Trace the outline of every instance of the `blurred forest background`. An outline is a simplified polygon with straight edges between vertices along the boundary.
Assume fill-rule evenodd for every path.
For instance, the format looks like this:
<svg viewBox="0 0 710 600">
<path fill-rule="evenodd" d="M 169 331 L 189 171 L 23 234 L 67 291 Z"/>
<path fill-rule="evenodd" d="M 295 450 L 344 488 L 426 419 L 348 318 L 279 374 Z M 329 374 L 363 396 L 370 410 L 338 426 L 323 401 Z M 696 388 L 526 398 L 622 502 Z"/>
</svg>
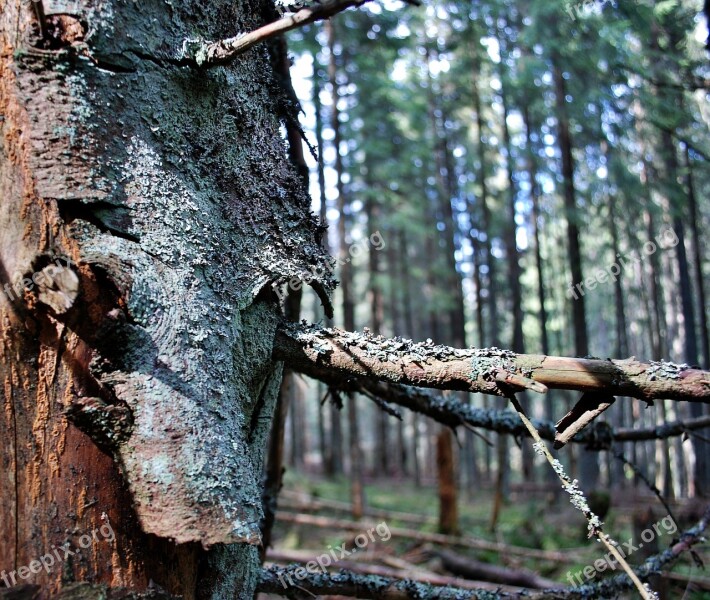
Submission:
<svg viewBox="0 0 710 600">
<path fill-rule="evenodd" d="M 710 219 L 710 58 L 706 49 L 707 25 L 700 1 L 493 1 L 425 0 L 420 7 L 377 1 L 289 34 L 292 82 L 300 104 L 314 210 L 328 226 L 326 242 L 337 263 L 336 316 L 328 323 L 313 292 L 293 293 L 303 318 L 349 329 L 368 327 L 374 333 L 461 347 L 495 346 L 526 353 L 667 360 L 710 368 L 705 277 L 709 267 L 705 241 Z M 570 516 L 554 473 L 523 442 L 495 433 L 459 432 L 455 439 L 432 421 L 407 411 L 398 419 L 363 397 L 346 398 L 293 374 L 281 390 L 290 397 L 285 433 L 287 476 L 278 522 L 302 525 L 279 534 L 301 549 L 315 534 L 304 510 L 329 511 L 341 520 L 319 524 L 338 528 L 344 514 L 386 516 L 405 527 L 421 525 L 446 503 L 454 514 L 429 523 L 432 531 L 496 533 L 508 542 L 550 549 L 582 545 L 584 525 L 562 533 Z M 625 507 L 609 516 L 623 539 L 645 520 L 668 513 L 653 499 L 653 485 L 674 506 L 677 499 L 706 497 L 710 492 L 710 428 L 666 440 L 618 444 L 602 452 L 567 446 L 558 455 L 604 516 L 612 503 Z M 614 428 L 645 428 L 709 415 L 702 404 L 621 400 L 603 416 Z M 533 416 L 555 422 L 568 411 L 579 395 L 553 391 L 526 401 Z M 506 400 L 464 393 L 460 399 L 482 408 L 505 409 Z M 534 568 L 565 580 L 558 572 L 537 562 Z M 455 489 L 440 487 L 447 468 Z"/>
<path fill-rule="evenodd" d="M 312 152 L 305 151 L 315 211 L 328 226 L 327 241 L 332 255 L 338 257 L 335 326 L 461 347 L 495 346 L 521 352 L 569 356 L 662 359 L 710 368 L 705 277 L 709 270 L 706 235 L 710 221 L 710 56 L 705 48 L 707 27 L 701 0 L 497 1 L 426 0 L 418 7 L 374 2 L 289 34 L 292 83 L 303 110 L 301 123 Z M 291 397 L 285 434 L 287 475 L 283 503 L 298 488 L 312 507 L 314 497 L 348 500 L 355 511 L 409 507 L 435 515 L 437 479 L 450 446 L 456 491 L 451 491 L 467 531 L 528 530 L 525 545 L 543 546 L 551 532 L 529 500 L 546 509 L 559 499 L 559 482 L 527 444 L 493 433 L 460 432 L 454 441 L 437 424 L 406 411 L 399 420 L 363 397 L 347 399 L 297 375 L 284 390 Z M 649 506 L 652 484 L 669 500 L 710 495 L 710 428 L 667 440 L 617 444 L 611 451 L 591 451 L 577 445 L 559 451 L 560 458 L 605 514 L 608 505 Z M 647 428 L 709 414 L 702 404 L 621 400 L 603 416 L 613 427 Z M 558 421 L 579 395 L 553 391 L 526 401 L 535 418 Z M 301 317 L 327 323 L 315 294 L 306 292 L 301 303 Z M 505 400 L 477 395 L 460 397 L 478 407 L 504 409 Z M 624 526 L 631 535 L 632 510 Z M 656 502 L 658 517 L 667 512 Z"/>
</svg>

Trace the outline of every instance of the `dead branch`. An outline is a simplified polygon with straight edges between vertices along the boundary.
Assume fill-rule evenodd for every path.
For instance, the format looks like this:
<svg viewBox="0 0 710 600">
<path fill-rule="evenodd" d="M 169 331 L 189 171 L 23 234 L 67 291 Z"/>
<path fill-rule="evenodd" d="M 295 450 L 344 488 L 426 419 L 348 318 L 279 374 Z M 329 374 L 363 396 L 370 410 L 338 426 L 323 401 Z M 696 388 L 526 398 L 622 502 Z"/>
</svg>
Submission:
<svg viewBox="0 0 710 600">
<path fill-rule="evenodd" d="M 288 15 L 248 33 L 243 33 L 223 40 L 211 41 L 190 39 L 183 41 L 183 59 L 192 61 L 199 66 L 222 64 L 226 63 L 259 43 L 289 31 L 316 21 L 326 19 L 351 7 L 358 7 L 371 0 L 327 0 L 321 3 L 315 2 L 292 14 Z"/>
<path fill-rule="evenodd" d="M 702 589 L 710 591 L 710 577 L 702 577 L 695 575 L 686 575 L 679 573 L 665 571 L 661 573 L 663 578 L 678 581 L 687 585 L 692 585 L 692 590 Z"/>
<path fill-rule="evenodd" d="M 480 582 L 442 575 L 425 570 L 415 565 L 410 565 L 408 569 L 386 567 L 371 564 L 360 561 L 350 560 L 346 558 L 338 562 L 346 569 L 355 573 L 369 575 L 374 575 L 399 579 L 407 579 L 440 586 L 452 586 L 463 589 L 473 590 L 488 589 L 493 590 L 516 591 L 516 587 L 494 585 L 484 581 Z M 315 559 L 314 552 L 286 550 L 270 550 L 267 556 L 267 561 L 281 564 L 298 563 L 305 564 Z M 381 560 L 388 558 L 383 556 Z"/>
<path fill-rule="evenodd" d="M 555 587 L 560 583 L 542 577 L 536 573 L 522 569 L 515 569 L 495 564 L 486 563 L 467 557 L 461 556 L 447 550 L 437 550 L 433 553 L 441 559 L 443 567 L 452 574 L 472 580 L 504 584 L 533 589 L 547 589 Z"/>
<path fill-rule="evenodd" d="M 370 334 L 343 331 L 336 328 L 322 328 L 314 325 L 289 323 L 283 325 L 277 333 L 274 350 L 275 357 L 286 362 L 293 368 L 317 378 L 325 371 L 343 377 L 362 377 L 421 387 L 505 395 L 513 388 L 529 387 L 541 391 L 544 387 L 584 391 L 605 391 L 612 395 L 634 397 L 650 402 L 655 399 L 671 399 L 710 403 L 710 372 L 666 362 L 640 362 L 634 359 L 620 360 L 588 359 L 519 354 L 495 348 L 466 350 L 396 338 L 390 339 Z M 501 383 L 501 374 L 515 375 L 508 383 Z M 531 383 L 525 386 L 513 382 L 522 379 Z"/>
<path fill-rule="evenodd" d="M 603 522 L 592 510 L 585 495 L 579 487 L 577 480 L 572 480 L 566 473 L 562 464 L 554 458 L 541 438 L 514 394 L 510 394 L 510 399 L 521 420 L 529 431 L 534 441 L 533 447 L 537 454 L 544 456 L 558 477 L 565 492 L 569 494 L 571 504 L 584 515 L 588 523 L 589 537 L 596 537 L 607 549 L 609 553 L 628 576 L 638 590 L 642 600 L 659 600 L 658 595 L 650 588 L 648 584 L 641 581 L 625 559 L 625 554 L 620 550 L 620 546 L 603 528 Z"/>
<path fill-rule="evenodd" d="M 367 397 L 376 396 L 392 404 L 396 404 L 425 415 L 440 423 L 453 428 L 460 426 L 468 428 L 478 428 L 526 438 L 529 434 L 514 412 L 478 408 L 459 401 L 454 395 L 446 396 L 433 391 L 379 380 L 371 376 L 359 377 L 346 376 L 324 364 L 300 358 L 290 365 L 300 372 L 323 382 L 335 389 L 346 391 L 366 392 Z M 677 421 L 646 429 L 622 428 L 615 429 L 604 422 L 596 421 L 573 437 L 572 442 L 584 444 L 594 449 L 608 449 L 613 442 L 629 441 L 634 442 L 671 438 L 699 429 L 710 427 L 710 415 L 684 421 Z M 532 420 L 542 439 L 555 441 L 555 423 L 548 421 Z M 290 354 L 303 352 L 300 348 L 296 350 L 289 347 L 295 344 L 290 340 L 287 346 L 275 348 L 275 355 L 287 361 Z M 283 334 L 288 340 L 291 336 Z"/>
<path fill-rule="evenodd" d="M 530 434 L 512 410 L 481 409 L 462 402 L 453 395 L 445 396 L 437 392 L 398 384 L 392 384 L 364 378 L 345 380 L 333 375 L 322 380 L 332 386 L 346 386 L 355 392 L 365 388 L 372 394 L 378 395 L 389 403 L 397 404 L 424 415 L 452 428 L 463 426 L 467 428 L 478 428 L 519 437 L 526 437 Z M 645 429 L 621 428 L 612 428 L 608 423 L 596 421 L 574 436 L 570 442 L 584 444 L 596 450 L 609 448 L 613 442 L 636 442 L 672 438 L 699 429 L 710 427 L 710 415 L 684 421 L 676 421 Z M 556 428 L 554 421 L 532 420 L 542 439 L 555 442 Z"/>
<path fill-rule="evenodd" d="M 352 504 L 348 502 L 342 502 L 303 494 L 287 490 L 281 490 L 279 503 L 281 507 L 302 513 L 324 509 L 339 512 L 352 513 Z M 365 507 L 364 516 L 372 518 L 389 519 L 411 523 L 418 525 L 436 523 L 436 517 L 419 514 L 385 510 L 369 507 Z"/>
<path fill-rule="evenodd" d="M 345 570 L 325 574 L 305 572 L 305 577 L 299 579 L 298 574 L 303 575 L 305 570 L 301 567 L 272 567 L 262 570 L 261 578 L 256 590 L 263 593 L 274 594 L 296 599 L 309 598 L 319 595 L 354 597 L 365 599 L 394 600 L 426 600 L 503 599 L 508 600 L 525 598 L 529 600 L 532 596 L 516 593 L 496 592 L 489 589 L 466 589 L 459 587 L 434 585 L 412 579 L 401 579 L 376 575 L 367 575 Z"/>
</svg>

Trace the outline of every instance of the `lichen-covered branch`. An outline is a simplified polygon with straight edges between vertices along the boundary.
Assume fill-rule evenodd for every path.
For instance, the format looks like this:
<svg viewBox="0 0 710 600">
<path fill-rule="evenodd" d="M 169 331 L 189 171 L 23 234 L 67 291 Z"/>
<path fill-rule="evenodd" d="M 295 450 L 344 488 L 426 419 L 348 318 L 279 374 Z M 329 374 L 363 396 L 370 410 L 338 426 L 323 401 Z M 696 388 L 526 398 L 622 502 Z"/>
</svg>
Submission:
<svg viewBox="0 0 710 600">
<path fill-rule="evenodd" d="M 468 599 L 485 600 L 512 599 L 523 598 L 523 595 L 494 592 L 487 590 L 473 590 L 447 586 L 437 586 L 410 579 L 399 579 L 377 575 L 361 574 L 342 569 L 328 574 L 305 572 L 306 576 L 301 578 L 305 570 L 302 566 L 293 565 L 283 568 L 274 566 L 263 570 L 257 591 L 269 594 L 275 594 L 294 599 L 299 599 L 321 595 L 355 597 L 363 599 L 394 600 L 461 600 Z M 527 599 L 536 597 L 527 595 Z"/>
<path fill-rule="evenodd" d="M 643 400 L 670 399 L 709 403 L 710 399 L 710 373 L 683 365 L 664 362 L 639 362 L 633 358 L 625 360 L 574 358 L 520 354 L 495 348 L 475 349 L 459 349 L 427 343 L 417 343 L 401 338 L 387 338 L 370 334 L 343 331 L 335 328 L 324 328 L 313 325 L 288 323 L 281 326 L 276 336 L 274 356 L 288 363 L 292 368 L 317 377 L 325 371 L 347 378 L 367 378 L 421 387 L 504 395 L 512 389 L 528 388 L 543 392 L 547 387 L 583 391 L 604 391 L 614 395 L 635 397 Z"/>
<path fill-rule="evenodd" d="M 343 570 L 331 573 L 309 572 L 302 566 L 291 565 L 285 568 L 271 567 L 262 571 L 257 588 L 259 592 L 275 594 L 291 598 L 302 598 L 317 595 L 337 595 L 367 599 L 404 600 L 414 599 L 423 600 L 541 600 L 585 600 L 614 597 L 634 586 L 626 573 L 600 582 L 579 587 L 554 589 L 535 592 L 510 593 L 463 589 L 449 586 L 436 586 L 410 580 L 358 574 Z M 702 536 L 710 520 L 710 505 L 702 518 L 694 527 L 682 534 L 672 546 L 660 554 L 650 557 L 638 568 L 633 571 L 641 581 L 671 565 L 681 554 L 703 540 Z"/>
<path fill-rule="evenodd" d="M 578 487 L 577 480 L 573 480 L 568 476 L 559 460 L 554 458 L 526 414 L 522 406 L 518 401 L 515 395 L 511 394 L 510 399 L 521 420 L 529 432 L 534 441 L 533 447 L 537 453 L 545 458 L 553 469 L 562 484 L 563 489 L 569 494 L 571 504 L 583 514 L 587 520 L 588 524 L 589 537 L 596 537 L 608 550 L 609 554 L 630 578 L 644 600 L 659 600 L 658 595 L 646 584 L 641 581 L 625 560 L 625 556 L 620 549 L 620 545 L 604 531 L 601 519 L 592 510 L 582 490 Z"/>
<path fill-rule="evenodd" d="M 435 391 L 394 383 L 390 383 L 367 377 L 353 377 L 343 378 L 341 374 L 324 367 L 309 364 L 306 368 L 295 368 L 300 372 L 318 380 L 335 389 L 362 393 L 371 399 L 376 398 L 389 404 L 394 404 L 424 415 L 451 428 L 462 426 L 470 429 L 477 428 L 518 437 L 527 437 L 529 433 L 515 413 L 509 410 L 482 409 L 462 402 L 453 395 L 447 396 Z M 635 442 L 666 439 L 679 436 L 692 431 L 710 427 L 710 415 L 692 419 L 675 421 L 648 428 L 614 428 L 606 422 L 596 421 L 574 436 L 570 442 L 586 445 L 594 449 L 607 449 L 614 442 Z M 542 439 L 555 442 L 555 422 L 532 419 Z"/>
<path fill-rule="evenodd" d="M 387 402 L 398 405 L 427 416 L 438 422 L 453 428 L 460 426 L 468 428 L 478 428 L 519 437 L 527 437 L 529 433 L 513 411 L 507 410 L 481 409 L 462 402 L 453 395 L 447 396 L 430 390 L 383 382 L 367 378 L 358 378 L 342 381 L 332 374 L 330 378 L 315 377 L 334 387 L 345 387 L 353 391 L 367 391 L 369 395 L 374 395 Z M 689 432 L 710 427 L 710 415 L 697 418 L 671 422 L 653 427 L 640 429 L 628 428 L 614 428 L 606 422 L 596 421 L 574 436 L 571 441 L 599 450 L 609 448 L 613 442 L 635 442 L 665 439 L 682 435 Z M 534 419 L 532 420 L 542 439 L 549 441 L 555 441 L 555 422 Z"/>
<path fill-rule="evenodd" d="M 191 60 L 200 66 L 205 65 L 224 64 L 259 43 L 291 30 L 319 20 L 326 19 L 348 8 L 360 6 L 370 0 L 328 0 L 321 3 L 314 3 L 293 14 L 288 15 L 248 33 L 242 33 L 230 38 L 214 41 L 187 39 L 183 45 L 183 59 Z"/>
</svg>

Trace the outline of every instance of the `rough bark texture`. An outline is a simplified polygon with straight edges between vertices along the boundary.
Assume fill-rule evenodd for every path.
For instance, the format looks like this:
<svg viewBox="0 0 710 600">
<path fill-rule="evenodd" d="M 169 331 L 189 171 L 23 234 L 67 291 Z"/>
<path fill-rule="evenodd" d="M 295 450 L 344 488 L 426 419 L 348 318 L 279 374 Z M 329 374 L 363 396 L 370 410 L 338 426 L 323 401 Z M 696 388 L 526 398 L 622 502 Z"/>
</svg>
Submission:
<svg viewBox="0 0 710 600">
<path fill-rule="evenodd" d="M 151 579 L 172 594 L 250 597 L 256 581 L 261 462 L 282 368 L 271 353 L 279 313 L 270 285 L 292 277 L 309 278 L 310 269 L 324 265 L 319 233 L 295 171 L 288 163 L 279 130 L 281 120 L 291 118 L 293 107 L 274 72 L 272 50 L 265 44 L 227 66 L 201 71 L 177 60 L 185 36 L 219 39 L 275 18 L 267 1 L 226 2 L 86 0 L 72 4 L 72 13 L 58 15 L 58 34 L 50 42 L 39 40 L 32 2 L 0 0 L 0 130 L 0 278 L 3 286 L 19 276 L 28 277 L 60 256 L 68 260 L 79 294 L 73 302 L 71 288 L 0 294 L 0 374 L 3 384 L 0 461 L 0 568 L 15 569 L 109 522 L 116 534 L 114 542 L 95 543 L 56 569 L 34 575 L 27 582 L 40 584 L 40 596 L 58 592 L 68 581 L 86 581 L 143 590 Z M 49 291 L 71 308 L 62 315 Z M 326 277 L 317 286 L 322 296 L 332 283 Z"/>
</svg>

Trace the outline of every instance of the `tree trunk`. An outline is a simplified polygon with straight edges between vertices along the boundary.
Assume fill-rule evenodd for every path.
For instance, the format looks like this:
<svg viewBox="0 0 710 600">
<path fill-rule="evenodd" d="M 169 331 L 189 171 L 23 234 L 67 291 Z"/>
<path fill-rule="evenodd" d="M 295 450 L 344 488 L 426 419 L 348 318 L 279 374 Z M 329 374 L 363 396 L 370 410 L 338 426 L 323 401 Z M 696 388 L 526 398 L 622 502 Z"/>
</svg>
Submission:
<svg viewBox="0 0 710 600">
<path fill-rule="evenodd" d="M 327 475 L 332 476 L 342 472 L 343 452 L 340 409 L 331 401 L 327 407 L 320 405 L 319 410 L 319 425 L 321 452 L 323 459 L 324 471 Z M 327 200 L 325 188 L 325 172 L 323 128 L 324 124 L 323 110 L 320 97 L 322 73 L 317 66 L 317 59 L 314 55 L 313 92 L 313 99 L 315 114 L 315 130 L 318 155 L 317 169 L 320 205 L 319 210 L 320 223 L 325 229 L 328 225 L 327 210 Z M 325 436 L 325 416 L 326 410 L 329 417 L 330 427 L 330 434 L 326 449 Z M 330 246 L 327 228 L 323 235 L 323 246 L 326 251 L 330 253 Z M 332 321 L 326 317 L 327 322 Z"/>
<path fill-rule="evenodd" d="M 452 446 L 453 438 L 450 428 L 442 428 L 436 437 L 436 451 L 439 499 L 439 532 L 448 535 L 459 535 L 455 466 Z"/>
<path fill-rule="evenodd" d="M 414 317 L 412 304 L 411 285 L 411 277 L 409 267 L 410 254 L 409 253 L 409 246 L 406 233 L 403 228 L 399 233 L 398 239 L 400 251 L 398 255 L 400 262 L 400 270 L 402 286 L 404 330 L 403 335 L 413 339 L 414 336 Z M 412 413 L 411 418 L 412 435 L 411 446 L 412 473 L 415 486 L 419 487 L 421 484 L 421 472 L 419 451 L 420 445 L 419 418 L 416 413 Z"/>
<path fill-rule="evenodd" d="M 572 287 L 584 281 L 582 270 L 582 258 L 579 227 L 579 218 L 576 203 L 576 192 L 574 184 L 574 161 L 572 151 L 573 146 L 566 100 L 566 85 L 562 69 L 558 63 L 559 57 L 554 57 L 553 62 L 553 72 L 555 87 L 558 124 L 558 138 L 562 159 L 562 173 L 564 184 L 564 204 L 567 223 L 567 236 L 570 272 L 572 277 Z M 589 355 L 585 302 L 583 293 L 577 294 L 573 293 L 572 308 L 575 345 L 575 354 L 580 357 Z M 580 459 L 580 477 L 585 486 L 592 488 L 596 486 L 599 475 L 598 454 L 582 449 Z"/>
<path fill-rule="evenodd" d="M 699 216 L 692 166 L 687 143 L 684 149 L 686 170 L 687 194 L 690 213 L 690 223 L 693 236 L 693 254 L 698 298 L 701 341 L 703 356 L 703 361 L 701 366 L 705 369 L 710 369 L 710 337 L 708 330 L 707 309 L 705 287 L 703 272 L 703 259 L 701 245 L 701 237 L 698 224 Z"/>
<path fill-rule="evenodd" d="M 474 58 L 473 91 L 474 108 L 477 122 L 479 166 L 477 177 L 480 186 L 481 228 L 485 235 L 483 246 L 484 254 L 482 263 L 488 268 L 487 284 L 489 316 L 490 327 L 487 342 L 494 346 L 500 346 L 499 333 L 498 303 L 496 273 L 496 259 L 493 255 L 492 250 L 493 227 L 490 206 L 490 200 L 487 182 L 488 170 L 484 129 L 485 123 L 482 111 L 481 93 L 478 84 L 478 78 L 481 72 L 480 48 L 476 47 L 473 51 Z M 481 334 L 483 338 L 483 330 Z"/>
<path fill-rule="evenodd" d="M 540 226 L 542 217 L 540 211 L 540 188 L 537 181 L 537 173 L 538 169 L 537 156 L 532 137 L 532 127 L 529 107 L 525 104 L 522 108 L 523 122 L 525 129 L 528 154 L 528 169 L 530 184 L 530 192 L 532 212 L 531 217 L 534 242 L 536 273 L 538 292 L 541 351 L 546 355 L 550 353 L 549 341 L 547 327 L 547 317 L 546 300 Z M 553 418 L 549 407 L 547 407 L 548 418 Z"/>
<path fill-rule="evenodd" d="M 4 0 L 0 18 L 0 108 L 3 142 L 0 154 L 0 277 L 4 286 L 18 276 L 27 279 L 27 289 L 0 297 L 0 364 L 4 408 L 0 423 L 2 477 L 0 483 L 0 564 L 17 570 L 67 543 L 74 552 L 25 580 L 40 585 L 39 599 L 56 595 L 73 581 L 145 592 L 152 583 L 183 598 L 252 597 L 259 565 L 262 457 L 281 378 L 281 365 L 271 355 L 280 310 L 270 283 L 309 276 L 311 265 L 326 266 L 298 172 L 288 162 L 279 129 L 281 119 L 295 119 L 288 99 L 272 92 L 281 88 L 275 68 L 282 60 L 278 45 L 261 45 L 227 67 L 199 70 L 179 64 L 179 53 L 186 37 L 224 38 L 273 18 L 266 6 L 258 13 L 251 4 L 217 0 L 197 10 L 191 2 L 175 0 L 170 5 L 81 1 L 72 4 L 72 13 L 54 17 L 58 34 L 49 44 L 37 39 L 34 5 L 18 0 Z M 313 281 L 321 291 L 332 286 L 326 274 Z"/>
<path fill-rule="evenodd" d="M 384 304 L 382 289 L 380 281 L 380 264 L 379 249 L 370 245 L 368 254 L 369 282 L 368 298 L 370 306 L 370 328 L 375 334 L 382 335 Z M 374 468 L 374 473 L 386 477 L 391 471 L 389 445 L 389 429 L 388 416 L 383 410 L 376 410 L 374 414 L 375 445 Z M 368 198 L 365 203 L 365 209 L 369 231 L 373 233 L 378 231 L 378 224 L 379 208 L 372 199 Z M 366 183 L 369 189 L 370 183 L 366 179 Z"/>
<path fill-rule="evenodd" d="M 338 253 L 340 268 L 340 281 L 342 300 L 343 326 L 348 330 L 355 330 L 355 307 L 352 292 L 352 267 L 347 240 L 347 215 L 349 208 L 343 181 L 344 169 L 341 151 L 341 137 L 339 102 L 340 96 L 338 78 L 339 67 L 336 54 L 336 45 L 337 39 L 335 23 L 330 19 L 325 25 L 328 40 L 329 60 L 328 72 L 332 98 L 332 120 L 331 124 L 334 134 L 336 185 L 338 196 L 338 209 L 339 213 L 338 224 Z M 348 394 L 347 401 L 348 431 L 349 441 L 352 513 L 354 518 L 361 518 L 364 508 L 364 494 L 362 478 L 362 459 L 359 438 L 358 412 L 354 395 Z"/>
<path fill-rule="evenodd" d="M 512 304 L 512 345 L 513 351 L 524 353 L 523 320 L 521 273 L 517 243 L 516 205 L 517 191 L 514 172 L 515 166 L 512 151 L 512 145 L 508 119 L 510 108 L 506 85 L 506 74 L 504 70 L 504 61 L 500 62 L 499 72 L 501 84 L 500 96 L 503 111 L 502 118 L 503 142 L 506 152 L 506 166 L 508 186 L 507 227 L 505 238 L 506 251 L 508 266 L 508 279 Z M 534 455 L 531 447 L 523 445 L 521 449 L 522 457 L 522 473 L 525 481 L 534 480 Z M 500 451 L 508 454 L 498 467 L 510 471 L 510 461 L 506 443 L 505 448 Z M 525 410 L 529 410 L 529 403 L 525 393 L 520 393 L 517 398 Z M 502 51 L 507 55 L 507 48 L 503 39 L 499 36 Z M 509 480 L 510 472 L 503 475 L 504 480 Z"/>
</svg>

